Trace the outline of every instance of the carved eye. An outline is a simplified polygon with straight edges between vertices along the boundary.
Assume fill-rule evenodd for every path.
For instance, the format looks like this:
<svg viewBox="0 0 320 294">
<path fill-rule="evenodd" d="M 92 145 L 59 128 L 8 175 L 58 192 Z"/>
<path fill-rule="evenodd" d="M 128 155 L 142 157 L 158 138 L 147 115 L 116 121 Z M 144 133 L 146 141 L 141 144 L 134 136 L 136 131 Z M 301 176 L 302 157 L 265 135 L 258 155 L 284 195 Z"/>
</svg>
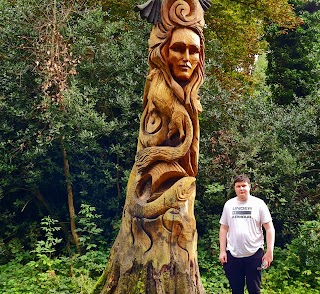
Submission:
<svg viewBox="0 0 320 294">
<path fill-rule="evenodd" d="M 190 46 L 189 52 L 192 56 L 194 54 L 198 54 L 200 51 L 198 47 L 196 46 Z"/>
<path fill-rule="evenodd" d="M 180 53 L 184 53 L 186 50 L 186 45 L 183 43 L 174 43 L 170 48 L 172 51 Z"/>
</svg>

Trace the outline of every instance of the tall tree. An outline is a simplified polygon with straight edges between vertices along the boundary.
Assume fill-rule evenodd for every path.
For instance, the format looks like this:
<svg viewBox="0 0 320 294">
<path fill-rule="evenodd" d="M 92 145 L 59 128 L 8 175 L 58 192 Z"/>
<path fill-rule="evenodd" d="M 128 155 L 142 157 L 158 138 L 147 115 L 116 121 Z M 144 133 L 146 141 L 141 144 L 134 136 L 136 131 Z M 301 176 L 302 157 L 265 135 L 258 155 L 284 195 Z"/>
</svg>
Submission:
<svg viewBox="0 0 320 294">
<path fill-rule="evenodd" d="M 150 26 L 142 23 L 138 25 L 130 20 L 139 17 L 131 11 L 130 19 L 123 21 L 106 21 L 108 14 L 100 9 L 75 9 L 70 12 L 69 19 L 62 18 L 57 34 L 58 42 L 63 42 L 59 48 L 63 58 L 56 61 L 54 56 L 49 49 L 52 38 L 40 38 L 39 28 L 52 32 L 52 26 L 39 25 L 41 20 L 35 19 L 47 13 L 52 16 L 52 5 L 41 6 L 44 2 L 7 1 L 1 0 L 1 34 L 0 38 L 1 74 L 0 80 L 1 112 L 1 170 L 1 218 L 4 225 L 1 230 L 3 236 L 27 236 L 28 225 L 33 221 L 48 213 L 64 223 L 68 214 L 66 180 L 66 174 L 74 196 L 75 210 L 79 209 L 81 202 L 88 202 L 96 207 L 103 216 L 102 222 L 106 242 L 112 242 L 116 234 L 124 200 L 125 188 L 134 157 L 132 152 L 135 148 L 147 65 L 145 55 Z M 67 67 L 64 91 L 60 92 L 56 82 L 60 82 L 61 67 Z M 68 161 L 69 173 L 64 174 L 62 140 Z M 12 223 L 20 224 L 12 230 Z M 76 76 L 73 72 L 76 60 Z M 42 52 L 41 58 L 35 54 Z M 26 226 L 21 225 L 25 219 Z"/>
<path fill-rule="evenodd" d="M 12 206 L 23 207 L 22 211 L 17 210 L 17 214 L 28 211 L 32 215 L 33 206 L 28 204 L 32 201 L 39 202 L 52 214 L 57 214 L 59 219 L 64 219 L 64 209 L 67 202 L 72 235 L 75 244 L 80 247 L 75 221 L 74 191 L 82 192 L 77 185 L 73 185 L 77 174 L 86 166 L 79 158 L 84 157 L 89 158 L 87 152 L 96 152 L 97 148 L 95 141 L 106 131 L 104 117 L 96 112 L 94 100 L 89 101 L 88 97 L 90 90 L 80 92 L 72 78 L 76 74 L 75 65 L 79 62 L 78 58 L 72 56 L 67 22 L 80 21 L 79 14 L 75 14 L 76 7 L 63 1 L 31 1 L 27 3 L 17 1 L 13 3 L 3 0 L 1 4 L 3 8 L 2 21 L 4 34 L 1 40 L 1 52 L 5 61 L 1 68 L 3 78 L 1 82 L 2 108 L 3 113 L 1 117 L 3 128 L 1 149 L 4 155 L 1 159 L 1 172 L 6 175 L 2 183 L 4 210 L 16 209 Z M 14 14 L 15 22 L 10 20 Z M 19 79 L 23 79 L 23 83 L 19 83 Z M 76 171 L 73 175 L 71 170 Z M 68 196 L 66 201 L 64 195 Z"/>
<path fill-rule="evenodd" d="M 35 30 L 38 34 L 38 38 L 30 41 L 35 55 L 37 69 L 42 80 L 41 87 L 44 95 L 44 99 L 39 107 L 41 112 L 45 112 L 52 107 L 59 107 L 62 117 L 66 110 L 65 106 L 66 102 L 65 95 L 69 87 L 68 78 L 76 73 L 75 68 L 77 60 L 73 58 L 70 50 L 70 46 L 60 32 L 64 27 L 74 8 L 73 4 L 68 7 L 62 1 L 52 0 L 52 2 L 46 3 L 45 12 L 44 16 L 40 15 L 33 19 L 35 26 Z M 71 233 L 76 247 L 80 252 L 80 240 L 76 229 L 74 201 L 68 155 L 65 144 L 65 137 L 64 126 L 60 130 L 60 135 L 52 139 L 57 139 L 60 141 L 63 163 L 68 202 L 70 221 Z"/>
<path fill-rule="evenodd" d="M 199 100 L 198 91 L 204 80 L 204 39 L 203 34 L 205 1 L 173 1 L 163 0 L 160 7 L 155 6 L 157 2 L 149 2 L 138 7 L 141 15 L 154 25 L 149 38 L 149 72 L 146 79 L 143 101 L 144 110 L 141 117 L 136 156 L 127 185 L 126 200 L 123 210 L 121 228 L 112 248 L 107 266 L 94 291 L 96 293 L 126 293 L 129 288 L 131 292 L 154 293 L 205 293 L 200 277 L 197 259 L 197 234 L 195 217 L 193 212 L 196 193 L 195 178 L 198 171 L 199 141 L 199 125 L 198 116 L 202 109 Z M 153 4 L 152 10 L 147 6 Z"/>
<path fill-rule="evenodd" d="M 254 79 L 252 75 L 256 55 L 262 54 L 265 51 L 267 43 L 264 37 L 266 30 L 272 23 L 288 29 L 295 27 L 301 22 L 295 15 L 292 7 L 287 0 L 276 1 L 272 0 L 256 1 L 229 0 L 217 1 L 213 0 L 210 9 L 206 15 L 207 31 L 206 29 L 207 50 L 206 55 L 209 62 L 207 69 L 207 73 L 214 76 L 219 81 L 220 87 L 232 93 L 232 97 L 237 97 L 243 93 L 251 90 L 254 85 Z"/>
<path fill-rule="evenodd" d="M 295 101 L 295 97 L 305 97 L 311 94 L 315 88 L 318 88 L 320 84 L 320 24 L 319 20 L 320 14 L 320 5 L 318 1 L 309 0 L 305 1 L 297 0 L 299 1 L 291 1 L 294 5 L 296 13 L 303 21 L 302 25 L 296 29 L 283 31 L 283 28 L 276 26 L 271 30 L 268 36 L 269 47 L 267 75 L 267 81 L 271 88 L 273 95 L 273 99 L 280 104 L 288 104 Z"/>
<path fill-rule="evenodd" d="M 319 127 L 319 90 L 315 90 L 312 94 L 301 100 L 297 99 L 297 105 L 279 106 L 268 97 L 268 92 L 262 92 L 254 97 L 245 97 L 235 100 L 230 98 L 230 93 L 226 92 L 213 99 L 210 86 L 205 84 L 203 88 L 203 106 L 208 109 L 201 118 L 202 134 L 202 153 L 200 164 L 200 175 L 198 183 L 201 192 L 197 210 L 203 223 L 204 232 L 199 225 L 199 233 L 206 234 L 208 222 L 213 227 L 217 226 L 217 221 L 212 215 L 221 213 L 224 202 L 233 195 L 233 190 L 230 185 L 235 174 L 242 173 L 247 173 L 251 176 L 253 184 L 252 193 L 266 200 L 270 207 L 277 229 L 277 245 L 282 246 L 295 236 L 297 225 L 301 219 L 313 219 L 316 214 L 316 204 L 319 193 Z"/>
<path fill-rule="evenodd" d="M 276 0 L 251 1 L 235 0 L 231 1 L 227 0 L 219 1 L 215 0 L 211 0 L 211 6 L 205 15 L 206 25 L 206 58 L 208 62 L 207 70 L 207 74 L 215 76 L 219 83 L 219 86 L 233 93 L 232 98 L 253 88 L 254 83 L 254 79 L 251 74 L 254 66 L 255 59 L 255 55 L 261 54 L 265 51 L 267 44 L 264 37 L 268 26 L 274 24 L 287 29 L 296 27 L 301 21 L 295 14 L 292 5 L 286 0 L 274 1 Z M 111 19 L 126 19 L 130 18 L 130 12 L 137 4 L 141 4 L 144 0 L 129 0 L 119 1 L 101 0 L 103 8 L 108 12 Z"/>
</svg>

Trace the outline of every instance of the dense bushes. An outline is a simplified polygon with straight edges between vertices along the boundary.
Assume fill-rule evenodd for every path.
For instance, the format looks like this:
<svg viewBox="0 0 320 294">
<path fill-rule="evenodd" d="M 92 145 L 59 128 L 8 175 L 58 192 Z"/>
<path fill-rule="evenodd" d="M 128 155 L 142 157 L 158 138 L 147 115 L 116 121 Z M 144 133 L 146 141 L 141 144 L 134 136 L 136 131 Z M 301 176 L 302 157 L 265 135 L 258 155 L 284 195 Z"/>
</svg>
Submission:
<svg viewBox="0 0 320 294">
<path fill-rule="evenodd" d="M 71 293 L 80 293 L 85 294 L 89 293 L 103 270 L 107 259 L 108 251 L 101 248 L 99 243 L 94 245 L 89 241 L 93 236 L 98 237 L 96 230 L 92 232 L 86 231 L 85 228 L 94 227 L 96 219 L 93 207 L 84 206 L 80 214 L 84 216 L 80 219 L 83 225 L 80 231 L 87 237 L 83 247 L 92 248 L 83 255 L 76 254 L 72 251 L 58 251 L 60 240 L 57 236 L 59 229 L 56 225 L 56 221 L 46 216 L 42 221 L 42 227 L 45 237 L 36 243 L 34 250 L 28 252 L 24 250 L 19 240 L 15 240 L 10 243 L 9 249 L 13 257 L 11 261 L 4 265 L 0 265 L 0 293 Z M 298 294 L 302 293 L 311 294 L 320 293 L 320 284 L 318 263 L 320 256 L 320 229 L 319 206 L 317 206 L 318 212 L 317 220 L 303 222 L 299 227 L 297 237 L 283 249 L 275 248 L 275 257 L 271 267 L 263 272 L 263 283 L 262 294 L 274 294 L 287 293 Z M 218 238 L 218 225 L 215 229 L 210 229 L 199 241 L 199 251 L 198 256 L 203 284 L 208 294 L 229 293 L 228 283 L 218 258 L 219 251 Z M 217 217 L 213 223 L 218 224 Z"/>
<path fill-rule="evenodd" d="M 31 19 L 37 19 L 37 24 L 48 21 L 40 8 L 47 3 L 50 8 L 53 2 L 39 1 L 0 1 L 0 247 L 0 293 L 88 293 L 106 264 L 108 252 L 118 231 L 128 176 L 134 160 L 144 84 L 147 72 L 147 42 L 151 28 L 130 12 L 126 12 L 127 20 L 116 17 L 111 19 L 106 11 L 75 6 L 60 25 L 60 33 L 71 55 L 76 62 L 75 71 L 68 77 L 68 86 L 63 95 L 63 105 L 53 103 L 43 90 L 44 72 L 38 69 L 38 60 L 32 51 L 41 40 Z M 316 205 L 319 201 L 319 140 L 320 94 L 318 88 L 304 98 L 296 97 L 291 105 L 278 106 L 262 80 L 254 95 L 246 95 L 234 87 L 227 91 L 221 88 L 215 77 L 209 74 L 200 94 L 204 111 L 200 117 L 201 131 L 199 174 L 197 178 L 196 218 L 199 235 L 199 264 L 204 285 L 208 293 L 228 293 L 228 284 L 218 260 L 218 240 L 219 218 L 224 202 L 234 194 L 230 182 L 235 173 L 247 172 L 253 181 L 252 193 L 268 202 L 275 223 L 277 235 L 277 247 L 274 265 L 264 273 L 264 293 L 317 293 L 319 286 L 317 263 L 319 259 L 319 209 Z M 81 254 L 76 252 L 70 236 L 66 181 L 61 150 L 62 136 L 70 167 L 70 181 L 74 196 L 77 231 L 81 245 Z M 207 46 L 211 57 L 219 55 L 219 49 L 211 39 Z"/>
<path fill-rule="evenodd" d="M 316 220 L 303 222 L 299 227 L 298 234 L 286 248 L 282 250 L 278 249 L 275 253 L 275 259 L 274 264 L 267 273 L 264 278 L 264 288 L 266 289 L 265 293 L 320 293 L 320 275 L 319 267 L 320 243 L 319 239 L 320 229 L 319 206 L 317 206 L 318 212 L 318 219 Z"/>
<path fill-rule="evenodd" d="M 108 249 L 101 246 L 104 242 L 99 238 L 100 230 L 95 223 L 100 216 L 95 213 L 95 208 L 85 203 L 80 211 L 78 221 L 79 227 L 79 232 L 81 236 L 81 246 L 87 250 L 81 255 L 74 252 L 75 248 L 63 247 L 59 246 L 62 240 L 59 236 L 60 227 L 57 221 L 48 216 L 43 218 L 41 222 L 41 227 L 43 235 L 35 244 L 33 250 L 26 251 L 21 243 L 18 239 L 12 240 L 6 248 L 9 252 L 1 252 L 12 256 L 12 260 L 3 265 L 0 265 L 0 289 L 1 293 L 40 293 L 80 293 L 84 294 L 90 292 L 105 266 L 108 255 Z"/>
<path fill-rule="evenodd" d="M 198 183 L 200 192 L 198 200 L 200 218 L 199 222 L 211 224 L 211 215 L 221 213 L 224 202 L 233 195 L 233 190 L 230 184 L 234 175 L 238 173 L 248 173 L 253 182 L 252 191 L 254 195 L 264 199 L 268 203 L 275 222 L 277 234 L 277 245 L 282 246 L 295 237 L 297 226 L 301 220 L 314 220 L 314 206 L 319 200 L 319 136 L 320 96 L 318 91 L 303 99 L 297 99 L 294 105 L 285 107 L 279 106 L 270 100 L 268 94 L 263 92 L 251 98 L 240 98 L 236 100 L 229 99 L 229 95 L 221 93 L 219 96 L 213 97 L 207 85 L 202 96 L 205 110 L 201 119 L 202 140 L 201 145 L 203 154 L 200 158 L 200 170 Z"/>
</svg>

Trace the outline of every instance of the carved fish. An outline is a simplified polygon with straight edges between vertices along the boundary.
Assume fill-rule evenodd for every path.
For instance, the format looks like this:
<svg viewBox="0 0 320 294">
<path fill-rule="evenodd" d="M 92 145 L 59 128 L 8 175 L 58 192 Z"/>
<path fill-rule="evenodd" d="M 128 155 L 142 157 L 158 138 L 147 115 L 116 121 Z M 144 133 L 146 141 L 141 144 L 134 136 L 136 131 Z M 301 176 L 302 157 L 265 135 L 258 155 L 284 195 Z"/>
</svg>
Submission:
<svg viewBox="0 0 320 294">
<path fill-rule="evenodd" d="M 162 0 L 150 0 L 145 3 L 140 5 L 135 6 L 135 11 L 140 12 L 141 18 L 143 19 L 147 19 L 148 22 L 153 24 L 156 25 L 157 23 L 161 23 L 161 8 Z M 204 11 L 208 10 L 211 4 L 211 0 L 199 0 L 200 3 Z"/>
</svg>

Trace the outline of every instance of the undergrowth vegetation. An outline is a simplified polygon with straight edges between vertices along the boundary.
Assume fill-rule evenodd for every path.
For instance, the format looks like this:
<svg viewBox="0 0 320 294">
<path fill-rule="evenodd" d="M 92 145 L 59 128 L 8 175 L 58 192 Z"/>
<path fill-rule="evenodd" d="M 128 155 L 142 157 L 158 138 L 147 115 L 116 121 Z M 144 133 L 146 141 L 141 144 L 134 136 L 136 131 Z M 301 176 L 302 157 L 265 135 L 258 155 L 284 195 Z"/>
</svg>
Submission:
<svg viewBox="0 0 320 294">
<path fill-rule="evenodd" d="M 13 240 L 7 248 L 2 248 L 2 253 L 11 254 L 13 257 L 11 261 L 6 264 L 0 266 L 0 293 L 6 294 L 21 293 L 61 293 L 90 293 L 97 279 L 101 274 L 106 264 L 109 249 L 100 247 L 98 234 L 102 231 L 97 227 L 95 222 L 100 216 L 94 213 L 95 208 L 83 203 L 79 216 L 79 232 L 81 232 L 81 245 L 84 250 L 83 254 L 76 253 L 75 248 L 69 246 L 68 251 L 59 252 L 59 244 L 64 240 L 58 237 L 61 228 L 57 221 L 48 216 L 44 217 L 41 222 L 41 227 L 44 237 L 35 243 L 35 249 L 26 251 L 18 239 Z M 5 249 L 11 252 L 5 252 Z"/>
<path fill-rule="evenodd" d="M 83 205 L 79 219 L 79 226 L 83 235 L 82 246 L 86 251 L 79 255 L 71 245 L 67 251 L 58 252 L 59 244 L 63 241 L 58 236 L 60 229 L 56 220 L 49 217 L 44 217 L 41 222 L 41 226 L 44 238 L 36 242 L 33 250 L 26 251 L 17 239 L 10 241 L 10 246 L 2 247 L 2 254 L 9 250 L 13 258 L 10 262 L 0 266 L 0 292 L 4 294 L 32 293 L 89 294 L 104 270 L 108 257 L 109 249 L 104 247 L 98 242 L 92 243 L 93 240 L 99 240 L 99 229 L 95 222 L 99 216 L 95 214 L 95 208 L 88 205 Z M 320 271 L 319 267 L 320 253 L 320 216 L 317 220 L 303 222 L 298 229 L 299 235 L 283 249 L 276 247 L 274 261 L 271 267 L 263 272 L 262 294 L 320 294 Z M 202 280 L 205 289 L 208 294 L 230 294 L 228 283 L 219 261 L 218 226 L 214 226 L 217 229 L 210 229 L 204 237 L 199 240 L 198 256 Z"/>
<path fill-rule="evenodd" d="M 131 0 L 76 1 L 56 0 L 0 0 L 0 294 L 89 294 L 106 267 L 110 250 L 119 230 L 129 174 L 133 165 L 143 101 L 143 93 L 148 71 L 148 43 L 151 27 L 132 10 L 137 1 Z M 288 22 L 288 10 L 281 11 L 273 8 L 288 4 L 286 0 L 248 1 L 212 1 L 212 5 L 206 16 L 206 79 L 199 92 L 204 112 L 199 117 L 201 133 L 195 209 L 198 234 L 198 256 L 201 278 L 207 294 L 230 294 L 229 285 L 219 261 L 219 218 L 225 201 L 231 197 L 230 181 L 236 173 L 246 173 L 251 177 L 253 195 L 265 200 L 270 209 L 276 229 L 276 247 L 274 261 L 269 269 L 263 271 L 262 294 L 320 294 L 320 200 L 320 102 L 319 79 L 320 1 L 290 1 L 300 5 L 299 16 L 304 17 L 304 25 L 283 35 L 282 28 L 276 26 Z M 259 37 L 263 25 L 269 26 L 270 49 L 264 50 L 267 41 Z M 304 95 L 298 96 L 301 85 L 308 90 Z M 273 95 L 281 87 L 281 98 Z M 298 54 L 294 60 L 290 54 L 294 51 Z M 252 59 L 258 55 L 258 62 L 254 64 Z M 286 45 L 295 40 L 295 46 Z"/>
</svg>

